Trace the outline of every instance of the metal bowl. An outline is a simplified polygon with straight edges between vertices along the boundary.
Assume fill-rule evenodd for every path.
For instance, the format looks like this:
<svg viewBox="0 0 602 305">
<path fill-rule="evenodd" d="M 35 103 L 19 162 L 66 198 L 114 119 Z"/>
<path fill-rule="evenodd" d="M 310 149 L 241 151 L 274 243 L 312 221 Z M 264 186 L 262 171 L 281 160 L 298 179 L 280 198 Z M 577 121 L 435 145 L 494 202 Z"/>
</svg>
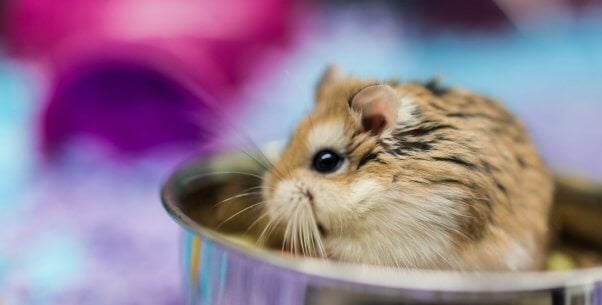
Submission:
<svg viewBox="0 0 602 305">
<path fill-rule="evenodd" d="M 239 242 L 228 236 L 244 233 L 250 221 L 259 217 L 252 208 L 233 216 L 249 205 L 242 201 L 216 207 L 216 203 L 249 187 L 256 186 L 261 182 L 254 174 L 260 170 L 249 158 L 238 155 L 223 155 L 194 162 L 173 174 L 162 190 L 162 200 L 165 208 L 175 221 L 184 228 L 182 249 L 185 292 L 189 304 L 287 305 L 316 304 L 388 305 L 401 304 L 602 304 L 602 267 L 557 271 L 490 273 L 466 273 L 443 271 L 403 271 L 371 266 L 354 265 L 314 259 L 289 257 L 274 251 Z M 602 188 L 590 183 L 567 178 L 557 178 L 557 200 L 553 214 L 553 221 L 558 238 L 556 242 L 574 244 L 602 254 L 602 232 L 599 228 L 602 217 Z M 225 219 L 241 219 L 224 225 Z M 247 217 L 239 216 L 248 212 Z"/>
</svg>

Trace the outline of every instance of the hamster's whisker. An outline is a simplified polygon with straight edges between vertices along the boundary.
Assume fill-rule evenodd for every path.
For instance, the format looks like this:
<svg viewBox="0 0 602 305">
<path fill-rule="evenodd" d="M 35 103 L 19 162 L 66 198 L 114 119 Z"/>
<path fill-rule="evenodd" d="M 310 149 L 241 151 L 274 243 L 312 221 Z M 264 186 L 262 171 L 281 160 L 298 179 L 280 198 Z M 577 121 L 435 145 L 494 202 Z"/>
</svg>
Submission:
<svg viewBox="0 0 602 305">
<path fill-rule="evenodd" d="M 261 176 L 253 173 L 238 171 L 226 171 L 222 172 L 217 172 L 205 173 L 194 175 L 189 176 L 184 179 L 183 183 L 191 183 L 195 181 L 196 180 L 207 177 L 223 175 L 233 175 L 237 174 L 241 175 L 245 175 L 257 178 L 264 182 L 265 178 Z"/>
<path fill-rule="evenodd" d="M 319 256 L 317 252 L 317 245 L 316 238 L 319 238 L 319 236 L 315 236 L 314 232 L 311 229 L 312 223 L 311 214 L 307 219 L 306 229 L 311 237 L 310 239 L 310 243 L 312 250 L 312 255 L 317 257 L 318 256 Z"/>
<path fill-rule="evenodd" d="M 319 231 L 316 225 L 314 223 L 314 226 L 312 226 L 312 230 L 316 238 L 314 239 L 316 240 L 319 253 L 319 257 L 326 257 L 326 252 L 323 243 L 322 239 L 320 236 Z"/>
<path fill-rule="evenodd" d="M 267 165 L 265 169 L 267 170 L 274 169 L 272 170 L 276 171 L 274 164 L 271 161 L 265 154 L 261 149 L 255 142 L 253 139 L 244 133 L 241 132 L 241 134 L 245 135 L 248 141 L 253 147 L 256 151 L 258 155 L 262 158 L 265 163 L 261 163 L 265 165 L 267 162 Z M 256 160 L 258 159 L 252 158 Z"/>
<path fill-rule="evenodd" d="M 307 221 L 308 219 L 306 209 L 303 209 L 303 216 L 300 226 L 301 224 L 302 245 L 304 255 L 312 255 L 312 253 L 309 245 L 309 241 L 312 237 L 310 233 L 307 229 Z"/>
<path fill-rule="evenodd" d="M 269 240 L 270 237 L 272 233 L 276 230 L 278 223 L 279 222 L 274 222 L 269 230 L 268 230 L 266 239 Z M 279 216 L 278 220 L 280 220 L 280 217 L 282 216 Z"/>
<path fill-rule="evenodd" d="M 303 255 L 305 255 L 309 254 L 309 250 L 306 246 L 306 240 L 307 238 L 305 228 L 305 221 L 306 219 L 305 214 L 305 210 L 303 209 L 299 216 L 298 224 L 299 230 L 301 250 Z"/>
<path fill-rule="evenodd" d="M 237 149 L 251 159 L 256 162 L 259 166 L 263 168 L 264 170 L 268 171 L 272 168 L 270 166 L 265 164 L 252 154 L 241 148 Z"/>
<path fill-rule="evenodd" d="M 250 191 L 258 189 L 262 190 L 265 189 L 273 189 L 272 187 L 264 186 L 255 186 L 243 190 L 238 194 L 233 196 L 226 199 L 221 202 L 218 203 L 214 206 L 217 206 L 223 203 L 223 202 L 230 201 L 230 200 L 242 197 L 244 195 L 262 195 L 262 192 L 260 191 L 254 192 L 250 192 Z"/>
<path fill-rule="evenodd" d="M 293 226 L 292 221 L 288 221 L 285 228 L 282 245 L 281 250 L 283 253 L 288 244 L 291 247 L 289 247 L 292 254 L 293 249 L 292 242 L 292 232 Z M 282 213 L 278 215 L 281 215 L 285 212 L 282 212 Z"/>
<path fill-rule="evenodd" d="M 293 249 L 293 252 L 296 256 L 298 253 L 298 247 L 297 249 L 298 243 L 297 239 L 298 233 L 298 226 L 297 222 L 298 216 L 298 214 L 295 210 L 294 215 L 296 216 L 292 218 L 292 241 L 291 241 Z"/>
<path fill-rule="evenodd" d="M 244 141 L 250 143 L 261 155 L 265 157 L 263 153 L 259 148 L 255 142 L 247 133 L 243 132 L 243 129 L 236 125 L 226 112 L 215 104 L 207 103 L 208 109 L 213 111 L 217 116 L 222 118 L 221 122 L 225 122 L 230 129 L 234 131 L 234 134 Z M 256 161 L 260 166 L 264 167 L 264 169 L 269 170 L 269 166 L 267 166 L 249 153 L 243 149 L 239 148 L 240 151 L 244 153 L 248 156 Z M 267 161 L 268 165 L 272 164 L 266 157 L 264 161 Z M 199 126 L 207 127 L 202 124 L 201 126 L 199 122 Z"/>
<path fill-rule="evenodd" d="M 299 247 L 299 243 L 298 239 L 299 233 L 299 224 L 298 226 L 299 212 L 297 208 L 293 213 L 294 217 L 293 216 L 291 220 L 292 224 L 292 244 L 294 248 L 294 251 L 295 255 L 298 255 L 300 250 Z"/>
<path fill-rule="evenodd" d="M 304 226 L 303 209 L 300 209 L 299 214 L 297 221 L 298 232 L 299 236 L 299 243 L 302 256 L 303 255 L 307 255 L 307 250 L 305 246 L 305 238 Z"/>
<path fill-rule="evenodd" d="M 265 203 L 265 201 L 261 201 L 261 202 L 256 203 L 249 206 L 243 209 L 232 215 L 223 221 L 215 228 L 216 230 L 218 229 L 227 222 L 232 219 L 246 211 Z"/>
<path fill-rule="evenodd" d="M 287 224 L 284 232 L 283 239 L 281 247 L 281 252 L 284 252 L 289 239 L 290 229 L 291 223 L 290 222 L 288 223 Z"/>
<path fill-rule="evenodd" d="M 204 97 L 205 105 L 208 110 L 213 112 L 221 124 L 208 124 L 220 128 L 224 127 L 228 128 L 234 132 L 233 135 L 237 136 L 239 140 L 248 142 L 257 152 L 263 159 L 264 162 L 262 162 L 251 154 L 241 148 L 238 149 L 254 160 L 262 167 L 266 170 L 274 169 L 275 174 L 279 174 L 274 165 L 261 149 L 257 145 L 250 135 L 245 132 L 243 128 L 236 124 L 237 121 L 232 119 L 228 112 L 223 107 L 219 107 L 215 98 L 205 93 L 197 92 L 199 94 Z M 202 116 L 198 113 L 196 122 L 201 129 L 207 128 L 207 124 L 200 124 L 207 121 L 207 116 Z M 222 130 L 215 130 L 215 134 L 223 134 Z"/>
<path fill-rule="evenodd" d="M 310 237 L 309 239 L 309 243 L 312 253 L 313 256 L 317 256 L 316 245 L 315 238 L 316 240 L 316 238 L 311 230 L 311 221 L 308 217 L 306 224 L 306 229 Z"/>
<path fill-rule="evenodd" d="M 302 217 L 303 209 L 300 205 L 297 209 L 296 214 L 297 216 L 295 220 L 295 225 L 297 232 L 296 236 L 297 235 L 296 239 L 297 239 L 298 252 L 302 255 L 306 254 L 304 247 L 303 239 L 302 222 L 303 218 Z"/>
<path fill-rule="evenodd" d="M 306 228 L 306 224 L 307 218 L 305 214 L 306 214 L 304 209 L 303 215 L 303 219 L 302 217 L 299 222 L 300 230 L 300 237 L 302 251 L 303 255 L 311 255 L 310 250 L 309 252 L 308 244 L 307 239 L 308 241 L 308 236 Z"/>
<path fill-rule="evenodd" d="M 325 257 L 325 251 L 323 243 L 317 224 L 317 222 L 312 212 L 309 217 L 311 220 L 311 231 L 314 238 L 316 242 L 318 249 L 320 258 L 321 257 Z"/>
<path fill-rule="evenodd" d="M 245 234 L 248 234 L 251 229 L 256 225 L 264 218 L 268 216 L 270 214 L 266 211 L 260 215 L 256 220 L 251 223 L 245 232 Z"/>
<path fill-rule="evenodd" d="M 233 200 L 236 199 L 248 196 L 257 195 L 261 195 L 261 192 L 248 192 L 246 193 L 238 194 L 230 197 L 219 202 L 214 205 L 214 209 L 215 208 L 223 204 Z"/>
<path fill-rule="evenodd" d="M 265 241 L 265 235 L 269 228 L 273 225 L 274 221 L 272 220 L 270 220 L 266 225 L 262 232 L 258 238 L 256 244 L 261 245 L 263 245 Z"/>
<path fill-rule="evenodd" d="M 249 141 L 257 152 L 257 157 L 243 149 L 244 148 L 239 148 L 239 150 L 255 161 L 259 165 L 264 169 L 268 171 L 272 170 L 277 177 L 284 179 L 284 177 L 271 161 L 253 140 L 249 138 Z"/>
<path fill-rule="evenodd" d="M 246 189 L 240 192 L 245 192 L 258 189 L 272 189 L 272 187 L 267 186 L 263 186 L 259 185 L 261 186 L 256 186 L 250 187 Z"/>
<path fill-rule="evenodd" d="M 262 156 L 265 161 L 266 162 L 267 162 L 270 168 L 271 169 L 273 170 L 275 174 L 279 176 L 279 178 L 283 179 L 283 175 L 280 172 L 276 167 L 272 161 L 266 156 L 264 152 L 255 145 L 257 148 L 259 155 Z"/>
<path fill-rule="evenodd" d="M 304 255 L 306 255 L 313 256 L 313 252 L 309 241 L 313 238 L 310 233 L 307 229 L 307 216 L 306 218 L 304 214 L 304 218 L 302 219 L 301 226 L 302 241 L 304 246 Z"/>
<path fill-rule="evenodd" d="M 282 210 L 277 215 L 269 220 L 268 223 L 260 235 L 257 241 L 257 244 L 261 245 L 266 241 L 269 239 L 269 235 L 271 234 L 274 229 L 276 224 L 280 219 L 283 214 Z"/>
<path fill-rule="evenodd" d="M 309 230 L 309 226 L 308 221 L 309 223 L 309 217 L 305 216 L 304 218 L 303 225 L 304 238 L 304 242 L 306 245 L 307 250 L 309 254 L 313 256 L 314 254 L 314 250 L 313 246 L 311 242 L 314 238 Z"/>
</svg>

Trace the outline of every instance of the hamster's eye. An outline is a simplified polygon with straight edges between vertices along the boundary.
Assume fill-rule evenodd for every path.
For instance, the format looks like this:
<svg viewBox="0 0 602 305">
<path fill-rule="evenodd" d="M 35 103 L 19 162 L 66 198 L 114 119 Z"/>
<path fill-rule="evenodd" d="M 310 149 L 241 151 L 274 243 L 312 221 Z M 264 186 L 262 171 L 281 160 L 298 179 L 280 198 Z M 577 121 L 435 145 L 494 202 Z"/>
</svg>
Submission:
<svg viewBox="0 0 602 305">
<path fill-rule="evenodd" d="M 322 150 L 317 152 L 314 156 L 312 165 L 315 170 L 321 173 L 331 173 L 339 169 L 343 162 L 343 157 L 331 150 Z"/>
</svg>

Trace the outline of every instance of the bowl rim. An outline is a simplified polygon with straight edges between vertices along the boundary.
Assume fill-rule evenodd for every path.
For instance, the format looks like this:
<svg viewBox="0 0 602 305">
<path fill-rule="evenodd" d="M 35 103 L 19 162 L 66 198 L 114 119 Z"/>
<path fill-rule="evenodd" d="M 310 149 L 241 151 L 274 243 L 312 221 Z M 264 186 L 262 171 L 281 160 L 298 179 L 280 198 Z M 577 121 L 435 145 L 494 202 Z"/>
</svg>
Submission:
<svg viewBox="0 0 602 305">
<path fill-rule="evenodd" d="M 195 169 L 194 178 L 210 177 L 211 169 L 202 170 L 207 162 L 208 158 L 203 158 L 196 161 L 187 163 L 175 170 L 164 184 L 161 190 L 161 200 L 164 208 L 175 222 L 188 232 L 215 242 L 229 251 L 233 251 L 249 257 L 261 264 L 271 265 L 277 268 L 330 280 L 385 288 L 434 291 L 459 292 L 524 292 L 557 289 L 567 287 L 584 286 L 602 282 L 602 267 L 583 269 L 552 271 L 465 272 L 438 270 L 402 270 L 369 265 L 365 265 L 308 258 L 292 258 L 258 247 L 237 243 L 223 234 L 194 221 L 179 208 L 178 201 L 179 192 L 178 186 L 183 185 L 182 180 L 190 177 L 190 173 Z"/>
</svg>

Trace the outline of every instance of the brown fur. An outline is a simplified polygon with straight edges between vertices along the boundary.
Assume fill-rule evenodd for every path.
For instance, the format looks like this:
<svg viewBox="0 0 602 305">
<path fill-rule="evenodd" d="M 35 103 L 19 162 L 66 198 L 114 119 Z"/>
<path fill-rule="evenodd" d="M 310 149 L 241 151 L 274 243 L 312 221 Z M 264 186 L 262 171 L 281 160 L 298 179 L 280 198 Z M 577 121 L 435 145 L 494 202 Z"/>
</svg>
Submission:
<svg viewBox="0 0 602 305">
<path fill-rule="evenodd" d="M 349 160 L 349 166 L 345 173 L 332 177 L 315 177 L 344 187 L 364 178 L 376 179 L 380 184 L 397 187 L 401 190 L 422 189 L 427 193 L 436 187 L 453 189 L 461 194 L 461 198 L 456 198 L 457 209 L 461 215 L 454 218 L 461 230 L 447 232 L 453 246 L 449 251 L 449 256 L 461 259 L 463 263 L 455 264 L 434 260 L 422 263 L 399 264 L 411 267 L 474 270 L 503 270 L 508 268 L 499 259 L 499 249 L 512 248 L 512 242 L 530 240 L 536 244 L 529 251 L 533 262 L 520 269 L 537 269 L 542 267 L 548 231 L 547 217 L 552 198 L 553 186 L 551 178 L 521 123 L 500 104 L 488 98 L 459 89 L 443 89 L 432 83 L 426 84 L 387 82 L 402 98 L 411 99 L 416 106 L 412 114 L 417 121 L 409 125 L 400 121 L 387 139 L 362 130 L 359 114 L 349 107 L 353 96 L 363 88 L 379 83 L 377 81 L 348 78 L 338 79 L 326 74 L 316 91 L 316 108 L 301 122 L 269 178 L 268 186 L 273 190 L 280 181 L 295 176 L 300 168 L 308 168 L 312 159 L 305 140 L 315 123 L 335 119 L 343 121 L 349 144 L 345 153 Z M 425 224 L 442 231 L 449 230 L 434 223 Z M 269 190 L 266 197 L 273 195 Z"/>
</svg>

